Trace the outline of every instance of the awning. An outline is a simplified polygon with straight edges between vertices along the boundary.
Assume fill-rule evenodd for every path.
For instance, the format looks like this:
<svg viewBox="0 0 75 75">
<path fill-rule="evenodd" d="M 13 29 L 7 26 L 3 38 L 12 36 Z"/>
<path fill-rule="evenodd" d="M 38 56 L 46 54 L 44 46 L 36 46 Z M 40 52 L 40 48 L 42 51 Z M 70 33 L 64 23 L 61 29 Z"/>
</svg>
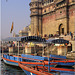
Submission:
<svg viewBox="0 0 75 75">
<path fill-rule="evenodd" d="M 46 40 L 46 43 L 53 43 L 51 42 L 56 39 L 52 38 L 49 38 L 51 39 Z"/>
<path fill-rule="evenodd" d="M 22 37 L 8 37 L 8 38 L 1 40 L 4 41 L 23 41 L 27 42 L 31 41 L 36 42 L 46 42 L 46 40 L 38 36 L 26 36 Z"/>
<path fill-rule="evenodd" d="M 63 0 L 57 0 L 56 3 L 59 3 L 65 1 Z"/>
<path fill-rule="evenodd" d="M 67 44 L 65 43 L 69 44 L 69 41 L 68 40 L 60 39 L 55 39 L 54 38 L 46 40 L 46 43 L 50 43 L 57 44 Z"/>
<path fill-rule="evenodd" d="M 68 40 L 60 39 L 59 39 L 52 40 L 52 43 L 57 44 L 69 44 L 69 41 Z"/>
</svg>

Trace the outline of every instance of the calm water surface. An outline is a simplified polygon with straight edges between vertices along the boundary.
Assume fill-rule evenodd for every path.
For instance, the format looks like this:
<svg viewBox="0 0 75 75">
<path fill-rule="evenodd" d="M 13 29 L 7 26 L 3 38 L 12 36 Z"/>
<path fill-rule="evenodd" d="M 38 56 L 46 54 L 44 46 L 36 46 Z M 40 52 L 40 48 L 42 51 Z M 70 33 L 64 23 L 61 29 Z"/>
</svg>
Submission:
<svg viewBox="0 0 75 75">
<path fill-rule="evenodd" d="M 15 67 L 7 65 L 6 65 L 2 60 L 0 65 L 1 67 L 1 75 L 27 75 L 20 69 L 22 68 L 17 67 L 13 66 Z"/>
</svg>

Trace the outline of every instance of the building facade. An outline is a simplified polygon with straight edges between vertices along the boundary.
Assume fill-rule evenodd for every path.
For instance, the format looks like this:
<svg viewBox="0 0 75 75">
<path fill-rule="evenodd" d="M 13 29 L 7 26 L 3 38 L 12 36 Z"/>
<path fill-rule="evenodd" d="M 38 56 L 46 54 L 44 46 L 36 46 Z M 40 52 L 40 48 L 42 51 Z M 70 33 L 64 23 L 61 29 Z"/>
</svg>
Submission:
<svg viewBox="0 0 75 75">
<path fill-rule="evenodd" d="M 75 23 L 75 0 L 31 0 L 31 3 L 29 4 L 30 6 L 31 15 L 30 13 L 31 21 L 31 25 L 30 23 L 31 27 L 31 35 L 40 35 L 42 36 L 52 34 L 59 34 L 59 35 L 63 34 L 67 34 L 71 33 L 69 32 L 74 33 Z"/>
<path fill-rule="evenodd" d="M 19 31 L 19 37 L 26 36 L 28 36 L 29 27 L 27 26 L 25 27 L 24 28 L 24 29 Z"/>
</svg>

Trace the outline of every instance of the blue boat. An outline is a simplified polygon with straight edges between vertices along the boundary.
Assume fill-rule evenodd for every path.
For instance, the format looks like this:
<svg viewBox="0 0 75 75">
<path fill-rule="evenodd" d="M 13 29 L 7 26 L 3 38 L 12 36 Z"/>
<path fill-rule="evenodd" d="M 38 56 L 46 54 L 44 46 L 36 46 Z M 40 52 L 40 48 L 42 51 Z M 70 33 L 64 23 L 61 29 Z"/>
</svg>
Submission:
<svg viewBox="0 0 75 75">
<path fill-rule="evenodd" d="M 18 62 L 20 62 L 25 64 L 28 64 L 31 65 L 31 63 L 26 63 L 26 62 L 33 62 L 33 63 L 35 62 L 36 64 L 35 65 L 37 64 L 36 62 L 41 63 L 44 62 L 46 65 L 45 66 L 48 66 L 47 60 L 48 61 L 48 57 L 34 56 L 33 55 L 25 55 L 25 54 L 22 54 L 21 56 L 9 55 L 8 54 L 3 54 L 3 57 L 2 58 L 3 58 L 3 60 L 6 64 L 13 65 L 13 66 L 18 66 Z M 54 65 L 51 65 L 51 66 L 54 66 L 56 64 L 50 63 Z M 43 66 L 43 65 L 40 65 L 40 66 Z M 33 65 L 34 65 L 34 64 Z M 38 65 L 39 66 L 39 65 Z"/>
<path fill-rule="evenodd" d="M 22 61 L 25 62 L 23 61 L 28 62 L 28 61 L 31 62 L 31 61 L 35 62 L 37 60 L 32 60 L 30 59 L 31 55 L 30 58 L 29 55 L 23 55 L 23 53 L 20 57 L 19 54 L 19 41 L 24 42 L 22 41 L 28 42 L 29 41 L 38 42 L 36 41 L 41 42 L 45 42 L 47 40 L 40 38 L 42 37 L 34 36 L 26 36 L 28 37 L 25 36 L 23 37 L 9 37 L 5 39 L 2 40 L 5 41 L 18 41 L 18 54 L 17 52 L 18 55 L 17 56 L 8 54 L 3 54 L 3 53 L 2 51 L 2 56 L 3 60 L 6 64 L 18 66 L 18 62 L 20 61 L 21 63 Z M 45 58 L 41 57 L 40 56 L 41 60 L 45 60 L 43 59 Z M 29 60 L 28 58 L 24 58 L 24 57 L 29 57 Z M 34 57 L 39 58 L 37 56 Z"/>
<path fill-rule="evenodd" d="M 52 61 L 55 62 L 57 62 L 57 65 L 64 66 L 74 66 L 75 64 L 75 60 L 69 60 L 65 57 L 67 56 L 54 55 L 50 55 L 50 58 L 52 58 Z M 53 61 L 53 60 L 54 60 L 55 61 Z"/>
<path fill-rule="evenodd" d="M 23 59 L 19 57 L 18 59 L 18 56 L 12 56 L 5 54 L 4 53 L 2 58 L 5 63 L 9 65 L 18 66 L 18 61 L 20 61 L 21 63 L 22 60 Z"/>
<path fill-rule="evenodd" d="M 3 57 L 2 57 L 5 63 L 12 65 L 18 66 L 18 61 L 23 62 L 34 62 L 38 61 L 39 62 L 44 61 L 48 61 L 48 57 L 35 56 L 22 54 L 21 55 L 19 58 L 19 49 L 18 51 L 18 56 L 5 54 L 1 53 L 3 54 Z M 18 41 L 18 48 L 19 46 L 19 41 L 24 42 L 22 41 L 29 42 L 30 41 L 37 42 L 37 41 L 41 43 L 44 42 L 46 42 L 46 40 L 41 38 L 42 37 L 34 36 L 29 36 L 25 37 L 9 37 L 5 39 L 2 40 L 5 41 Z M 55 58 L 50 58 L 53 59 Z"/>
<path fill-rule="evenodd" d="M 40 64 L 38 64 L 38 63 L 41 63 L 44 62 L 45 65 L 45 67 L 52 67 L 53 65 L 50 64 L 57 64 L 57 65 L 67 65 L 67 66 L 72 66 L 75 65 L 75 61 L 71 61 L 71 60 L 70 61 L 66 61 L 66 56 L 50 55 L 50 57 L 34 56 L 32 55 L 21 54 L 21 56 L 19 56 L 19 54 L 18 54 L 18 56 L 15 56 L 15 55 L 8 55 L 8 54 L 3 54 L 3 57 L 2 58 L 3 58 L 3 60 L 6 64 L 13 65 L 13 66 L 19 66 L 19 64 L 18 64 L 19 62 L 23 63 L 20 65 L 25 64 L 24 66 L 26 67 L 28 67 L 28 64 L 30 67 L 31 65 L 33 66 L 36 66 L 37 65 L 37 66 L 43 67 L 43 64 L 40 65 Z M 13 38 L 8 38 L 6 40 L 8 40 L 8 41 L 25 41 L 28 42 L 28 41 L 37 41 L 38 40 L 39 42 L 45 42 L 45 39 L 43 39 L 39 37 L 36 37 L 36 36 L 28 36 L 28 37 L 13 37 Z M 52 69 L 52 71 L 56 71 L 55 69 Z M 50 70 L 50 68 L 48 68 L 48 71 Z M 19 53 L 19 50 L 18 50 L 18 53 Z M 34 73 L 31 73 L 31 74 L 34 74 Z M 50 65 L 48 66 L 49 63 Z M 32 62 L 32 64 L 30 62 Z M 29 73 L 30 71 L 28 71 Z M 62 70 L 61 72 L 63 72 Z M 48 74 L 48 72 L 46 74 Z M 41 73 L 41 74 L 43 74 Z M 33 39 L 33 40 L 32 40 Z M 37 63 L 37 64 L 36 63 Z M 27 65 L 26 65 L 27 64 Z M 32 65 L 33 64 L 33 65 Z M 25 65 L 26 65 L 26 66 Z M 23 69 L 24 70 L 24 69 Z M 26 71 L 27 71 L 27 70 Z M 33 70 L 34 71 L 34 70 Z M 57 70 L 58 71 L 58 70 Z M 36 73 L 35 73 L 36 74 Z M 44 73 L 45 74 L 45 73 Z"/>
</svg>

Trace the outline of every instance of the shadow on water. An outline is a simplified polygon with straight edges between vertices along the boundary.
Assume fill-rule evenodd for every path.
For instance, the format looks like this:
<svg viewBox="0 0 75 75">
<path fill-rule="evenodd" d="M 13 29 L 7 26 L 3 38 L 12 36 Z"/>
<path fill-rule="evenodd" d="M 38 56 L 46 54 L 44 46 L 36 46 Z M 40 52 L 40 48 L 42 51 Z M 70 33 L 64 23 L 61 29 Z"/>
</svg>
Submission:
<svg viewBox="0 0 75 75">
<path fill-rule="evenodd" d="M 5 64 L 2 60 L 0 65 L 1 67 L 1 75 L 26 75 L 22 70 L 22 69 L 18 67 Z"/>
</svg>

